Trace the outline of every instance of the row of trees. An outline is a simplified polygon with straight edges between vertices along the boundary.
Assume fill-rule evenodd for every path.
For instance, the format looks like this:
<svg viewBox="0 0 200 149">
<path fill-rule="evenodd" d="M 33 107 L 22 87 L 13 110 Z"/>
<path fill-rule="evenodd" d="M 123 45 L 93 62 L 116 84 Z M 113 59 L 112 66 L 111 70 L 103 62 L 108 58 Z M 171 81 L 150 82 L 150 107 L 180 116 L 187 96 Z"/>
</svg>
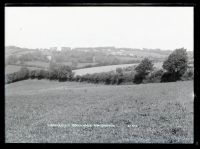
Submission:
<svg viewBox="0 0 200 149">
<path fill-rule="evenodd" d="M 30 70 L 25 67 L 22 67 L 19 71 L 6 75 L 5 79 L 5 83 L 11 83 L 22 80 L 31 79 L 47 79 L 52 80 L 67 81 L 71 81 L 73 79 L 74 73 L 72 73 L 71 67 L 70 67 L 66 65 L 60 65 L 53 63 L 51 63 L 49 68 L 48 70 L 38 69 L 34 70 Z"/>
<path fill-rule="evenodd" d="M 102 73 L 88 74 L 81 76 L 74 76 L 71 67 L 54 63 L 50 63 L 49 70 L 34 70 L 30 71 L 26 68 L 22 68 L 19 72 L 14 73 L 7 76 L 7 83 L 11 83 L 13 82 L 30 78 L 33 79 L 35 78 L 40 79 L 46 79 L 64 81 L 75 81 L 82 82 L 84 81 L 92 83 L 116 84 L 126 83 L 130 82 L 138 84 L 140 83 L 159 82 L 168 82 L 180 80 L 184 80 L 193 79 L 193 69 L 188 69 L 188 59 L 186 49 L 177 49 L 169 55 L 169 56 L 163 64 L 163 69 L 154 70 L 153 62 L 147 58 L 143 59 L 140 64 L 135 67 L 131 67 L 127 69 L 117 68 L 116 71 L 106 72 Z"/>
<path fill-rule="evenodd" d="M 156 72 L 152 72 L 153 70 L 153 64 L 150 60 L 146 58 L 143 60 L 141 62 L 136 68 L 138 79 L 140 78 L 140 82 L 142 82 L 149 73 L 152 73 L 146 78 L 153 78 L 151 77 L 157 75 L 161 76 L 161 82 L 168 82 L 180 80 L 187 75 L 188 75 L 188 77 L 191 77 L 192 73 L 191 75 L 192 70 L 190 68 L 188 71 L 188 58 L 187 54 L 186 49 L 182 48 L 181 49 L 177 49 L 172 52 L 164 62 L 162 66 L 164 70 L 160 70 Z M 189 75 L 188 74 L 189 72 Z"/>
<path fill-rule="evenodd" d="M 171 82 L 179 80 L 186 80 L 193 79 L 194 75 L 193 69 L 192 68 L 188 68 L 188 59 L 186 49 L 182 48 L 181 49 L 177 49 L 173 51 L 162 65 L 163 69 L 154 70 L 154 66 L 152 61 L 147 58 L 143 59 L 140 63 L 134 70 L 136 71 L 134 72 L 130 71 L 132 69 L 124 69 L 118 68 L 116 69 L 116 73 L 114 72 L 101 73 L 91 74 L 87 74 L 83 76 L 77 76 L 76 81 L 85 81 L 95 83 L 99 83 L 101 82 L 107 84 L 119 84 L 123 83 L 132 82 L 137 84 L 141 83 L 166 82 Z"/>
</svg>

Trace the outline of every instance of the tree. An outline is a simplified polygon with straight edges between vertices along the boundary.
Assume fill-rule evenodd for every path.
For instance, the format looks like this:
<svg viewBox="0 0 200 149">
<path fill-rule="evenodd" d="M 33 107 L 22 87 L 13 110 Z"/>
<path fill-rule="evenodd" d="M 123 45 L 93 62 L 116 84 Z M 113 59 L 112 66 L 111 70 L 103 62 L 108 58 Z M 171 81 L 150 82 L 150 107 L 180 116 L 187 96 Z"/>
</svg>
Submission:
<svg viewBox="0 0 200 149">
<path fill-rule="evenodd" d="M 166 61 L 164 61 L 162 68 L 168 71 L 168 73 L 170 73 L 173 77 L 173 81 L 179 80 L 181 77 L 187 70 L 188 57 L 187 54 L 186 49 L 183 48 L 177 49 L 172 52 L 168 57 Z"/>
<path fill-rule="evenodd" d="M 143 82 L 143 80 L 147 74 L 148 75 L 153 69 L 153 65 L 152 61 L 147 58 L 144 58 L 140 63 L 140 64 L 136 66 L 135 71 L 136 69 L 137 74 L 135 74 L 133 82 L 138 84 Z"/>
<path fill-rule="evenodd" d="M 73 76 L 71 67 L 66 65 L 60 65 L 58 68 L 58 79 L 61 81 L 71 80 Z"/>
<path fill-rule="evenodd" d="M 135 69 L 137 72 L 137 73 L 143 77 L 144 77 L 153 70 L 153 65 L 152 61 L 147 58 L 144 58 L 140 63 Z"/>
</svg>

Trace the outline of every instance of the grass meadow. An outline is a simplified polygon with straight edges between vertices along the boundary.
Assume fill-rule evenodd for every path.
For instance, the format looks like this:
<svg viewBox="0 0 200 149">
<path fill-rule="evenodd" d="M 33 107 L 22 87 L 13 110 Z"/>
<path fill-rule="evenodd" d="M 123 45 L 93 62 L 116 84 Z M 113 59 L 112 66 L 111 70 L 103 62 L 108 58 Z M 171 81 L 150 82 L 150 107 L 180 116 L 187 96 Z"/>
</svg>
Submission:
<svg viewBox="0 0 200 149">
<path fill-rule="evenodd" d="M 5 132 L 6 142 L 25 143 L 193 143 L 193 81 L 186 81 L 167 83 L 159 83 L 135 85 L 107 85 L 72 82 L 61 82 L 42 80 L 27 80 L 5 85 Z M 96 124 L 105 124 L 112 125 L 115 127 L 96 127 Z M 51 124 L 60 124 L 58 128 Z M 76 126 L 82 125 L 81 128 Z"/>
</svg>

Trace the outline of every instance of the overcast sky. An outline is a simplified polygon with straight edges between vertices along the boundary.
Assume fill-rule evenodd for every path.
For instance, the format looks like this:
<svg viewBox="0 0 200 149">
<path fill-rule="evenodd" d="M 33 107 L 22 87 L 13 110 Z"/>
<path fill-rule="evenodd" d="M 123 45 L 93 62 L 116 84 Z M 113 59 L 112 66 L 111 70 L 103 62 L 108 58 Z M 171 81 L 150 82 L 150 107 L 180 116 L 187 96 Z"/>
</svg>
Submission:
<svg viewBox="0 0 200 149">
<path fill-rule="evenodd" d="M 72 47 L 86 47 L 109 46 L 121 47 L 140 48 L 156 48 L 173 50 L 174 49 L 183 47 L 193 51 L 193 7 L 5 7 L 5 32 L 6 46 L 11 45 L 30 48 L 48 48 L 56 46 L 59 47 L 63 46 Z"/>
</svg>

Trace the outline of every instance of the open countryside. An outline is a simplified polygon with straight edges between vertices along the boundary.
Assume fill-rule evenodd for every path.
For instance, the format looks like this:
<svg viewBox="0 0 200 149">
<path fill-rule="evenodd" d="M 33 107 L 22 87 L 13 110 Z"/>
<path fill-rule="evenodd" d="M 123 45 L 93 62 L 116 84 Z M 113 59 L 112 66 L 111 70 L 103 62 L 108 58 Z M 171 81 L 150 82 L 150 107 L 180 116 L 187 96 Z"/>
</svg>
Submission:
<svg viewBox="0 0 200 149">
<path fill-rule="evenodd" d="M 113 143 L 124 143 L 128 142 L 137 143 L 146 143 L 150 142 L 159 143 L 193 143 L 193 115 L 193 82 L 189 81 L 166 83 L 162 83 L 134 85 L 108 86 L 83 83 L 69 82 L 61 82 L 41 80 L 26 80 L 6 85 L 6 104 L 6 142 L 31 143 L 41 142 L 42 143 L 77 143 Z M 84 124 L 110 124 L 115 125 L 115 128 L 109 127 L 104 128 L 98 127 L 51 127 L 50 124 L 70 125 L 75 124 L 83 125 Z"/>
<path fill-rule="evenodd" d="M 81 51 L 77 52 L 80 57 L 75 57 L 75 53 L 71 53 L 71 51 L 53 52 L 47 54 L 51 55 L 51 60 L 47 59 L 45 53 L 41 51 L 23 54 L 19 56 L 13 55 L 7 57 L 7 64 L 5 67 L 6 82 L 5 87 L 5 99 L 6 111 L 5 109 L 6 142 L 11 143 L 193 143 L 193 120 L 194 93 L 193 82 L 193 58 L 183 49 L 178 49 L 173 51 L 163 59 L 149 57 L 132 61 L 129 57 L 123 57 L 123 60 L 112 55 L 101 59 L 103 54 L 94 53 L 90 55 Z M 180 75 L 173 75 L 167 71 L 174 62 L 169 57 L 174 55 L 177 56 L 177 60 L 185 60 L 181 68 L 185 68 L 184 73 Z M 70 57 L 61 57 L 65 54 L 72 54 Z M 189 60 L 186 60 L 187 56 Z"/>
</svg>

